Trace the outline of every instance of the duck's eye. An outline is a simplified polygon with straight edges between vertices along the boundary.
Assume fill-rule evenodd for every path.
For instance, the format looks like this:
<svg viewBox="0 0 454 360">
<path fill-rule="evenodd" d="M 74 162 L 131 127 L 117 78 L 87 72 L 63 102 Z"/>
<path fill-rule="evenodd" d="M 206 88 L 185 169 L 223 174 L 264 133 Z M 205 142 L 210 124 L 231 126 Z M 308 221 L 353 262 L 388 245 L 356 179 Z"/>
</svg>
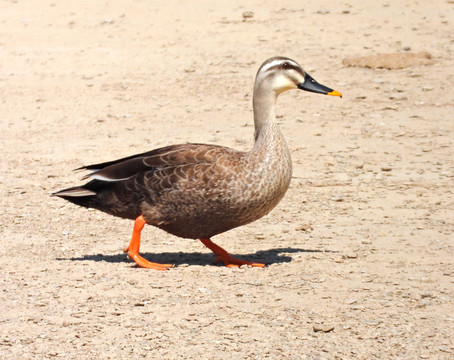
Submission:
<svg viewBox="0 0 454 360">
<path fill-rule="evenodd" d="M 290 68 L 290 64 L 288 62 L 284 62 L 282 66 L 283 66 L 284 69 L 286 69 Z"/>
</svg>

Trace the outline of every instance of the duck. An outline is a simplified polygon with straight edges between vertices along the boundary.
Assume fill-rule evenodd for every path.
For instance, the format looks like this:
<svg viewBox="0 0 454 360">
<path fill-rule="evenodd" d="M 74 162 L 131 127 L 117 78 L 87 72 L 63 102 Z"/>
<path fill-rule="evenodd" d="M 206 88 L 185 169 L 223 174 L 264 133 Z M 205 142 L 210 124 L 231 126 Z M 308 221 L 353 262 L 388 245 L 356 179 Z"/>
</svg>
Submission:
<svg viewBox="0 0 454 360">
<path fill-rule="evenodd" d="M 139 267 L 158 270 L 170 269 L 173 265 L 150 262 L 139 254 L 142 230 L 147 223 L 178 237 L 199 240 L 215 254 L 215 263 L 221 262 L 228 267 L 239 267 L 245 265 L 252 267 L 265 267 L 264 263 L 250 262 L 233 257 L 224 249 L 213 242 L 211 238 L 227 231 L 253 222 L 268 214 L 282 199 L 289 187 L 292 175 L 292 164 L 290 152 L 285 139 L 277 124 L 275 107 L 278 96 L 287 90 L 298 89 L 314 93 L 342 97 L 341 93 L 317 82 L 294 60 L 279 55 L 268 59 L 261 64 L 256 75 L 253 92 L 254 143 L 250 151 L 241 151 L 222 146 L 197 143 L 190 143 L 167 146 L 116 160 L 81 167 L 75 170 L 84 170 L 89 172 L 83 179 L 90 181 L 81 186 L 71 187 L 52 194 L 79 206 L 96 209 L 117 217 L 134 220 L 133 233 L 129 244 L 124 251 Z"/>
</svg>

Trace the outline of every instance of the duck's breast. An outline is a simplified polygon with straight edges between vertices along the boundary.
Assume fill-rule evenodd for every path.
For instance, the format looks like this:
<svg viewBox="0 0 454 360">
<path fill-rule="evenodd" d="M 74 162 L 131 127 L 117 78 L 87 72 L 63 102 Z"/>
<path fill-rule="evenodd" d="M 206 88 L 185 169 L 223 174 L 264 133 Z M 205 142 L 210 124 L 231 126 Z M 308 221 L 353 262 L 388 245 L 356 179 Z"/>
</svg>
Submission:
<svg viewBox="0 0 454 360">
<path fill-rule="evenodd" d="M 171 175 L 155 174 L 154 181 L 159 178 L 160 184 L 148 187 L 160 186 L 160 191 L 153 194 L 152 206 L 146 205 L 144 209 L 145 219 L 147 211 L 157 217 L 155 225 L 171 233 L 181 237 L 196 238 L 210 237 L 236 227 L 247 224 L 264 216 L 275 207 L 282 198 L 288 188 L 291 177 L 291 161 L 289 156 L 280 157 L 268 156 L 263 153 L 246 153 L 227 150 L 217 155 L 215 163 L 207 164 L 184 165 L 173 169 Z M 167 189 L 162 188 L 166 181 L 169 185 Z"/>
</svg>

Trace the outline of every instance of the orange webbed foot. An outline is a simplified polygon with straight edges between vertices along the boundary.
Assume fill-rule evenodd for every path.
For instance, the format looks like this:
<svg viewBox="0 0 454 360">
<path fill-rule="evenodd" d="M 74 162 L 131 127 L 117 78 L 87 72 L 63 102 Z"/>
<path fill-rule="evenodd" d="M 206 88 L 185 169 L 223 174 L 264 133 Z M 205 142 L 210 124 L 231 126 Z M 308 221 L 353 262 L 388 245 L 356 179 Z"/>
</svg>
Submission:
<svg viewBox="0 0 454 360">
<path fill-rule="evenodd" d="M 212 251 L 216 256 L 214 263 L 219 263 L 217 262 L 222 261 L 227 267 L 232 268 L 237 268 L 243 265 L 247 265 L 248 266 L 264 268 L 266 265 L 262 263 L 255 263 L 241 260 L 233 257 L 225 250 L 219 246 L 215 244 L 209 239 L 200 239 L 201 242 Z"/>
<path fill-rule="evenodd" d="M 139 267 L 150 269 L 159 270 L 167 270 L 173 267 L 173 265 L 171 264 L 163 264 L 151 262 L 147 260 L 141 256 L 137 253 L 133 253 L 129 252 L 128 253 L 129 258 L 135 262 Z"/>
<path fill-rule="evenodd" d="M 171 264 L 162 264 L 150 262 L 139 255 L 140 243 L 140 235 L 142 230 L 146 223 L 146 221 L 141 214 L 135 221 L 134 226 L 133 235 L 130 243 L 124 251 L 128 253 L 129 258 L 135 262 L 139 267 L 158 270 L 166 270 L 174 266 Z"/>
</svg>

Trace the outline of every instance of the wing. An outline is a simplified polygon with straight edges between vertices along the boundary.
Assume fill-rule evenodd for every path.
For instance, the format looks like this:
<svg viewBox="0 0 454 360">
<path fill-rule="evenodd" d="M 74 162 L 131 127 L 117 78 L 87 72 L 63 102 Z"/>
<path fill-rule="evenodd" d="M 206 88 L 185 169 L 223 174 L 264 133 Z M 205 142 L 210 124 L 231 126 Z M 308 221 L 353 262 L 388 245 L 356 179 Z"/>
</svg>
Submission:
<svg viewBox="0 0 454 360">
<path fill-rule="evenodd" d="M 93 171 L 83 178 L 88 178 L 110 182 L 120 181 L 129 179 L 140 173 L 159 170 L 170 170 L 178 167 L 192 165 L 207 165 L 215 163 L 218 158 L 228 154 L 230 156 L 239 152 L 235 150 L 215 145 L 195 144 L 183 144 L 164 147 L 147 152 L 108 162 L 78 168 Z"/>
</svg>

